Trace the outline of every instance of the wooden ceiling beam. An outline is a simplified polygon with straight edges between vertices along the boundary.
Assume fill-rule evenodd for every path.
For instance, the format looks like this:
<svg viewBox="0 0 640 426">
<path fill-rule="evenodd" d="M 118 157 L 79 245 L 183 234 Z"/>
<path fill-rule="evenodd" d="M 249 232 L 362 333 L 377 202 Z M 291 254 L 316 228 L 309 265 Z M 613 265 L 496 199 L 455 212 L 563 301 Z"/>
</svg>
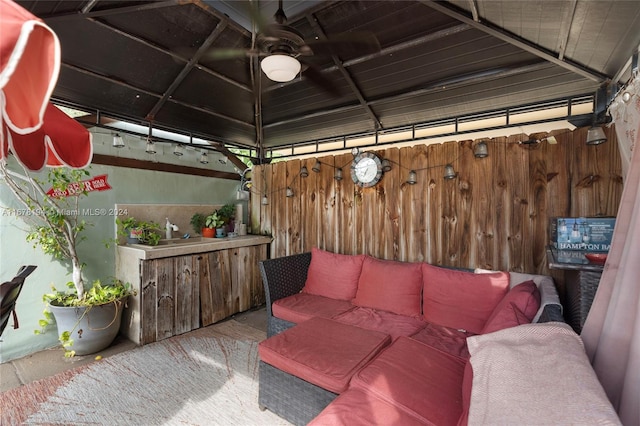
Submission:
<svg viewBox="0 0 640 426">
<path fill-rule="evenodd" d="M 158 171 L 188 175 L 192 175 L 240 181 L 241 178 L 239 174 L 230 172 L 225 172 L 214 170 L 164 163 L 155 162 L 100 154 L 93 154 L 92 164 L 95 164 L 127 168 Z"/>
</svg>

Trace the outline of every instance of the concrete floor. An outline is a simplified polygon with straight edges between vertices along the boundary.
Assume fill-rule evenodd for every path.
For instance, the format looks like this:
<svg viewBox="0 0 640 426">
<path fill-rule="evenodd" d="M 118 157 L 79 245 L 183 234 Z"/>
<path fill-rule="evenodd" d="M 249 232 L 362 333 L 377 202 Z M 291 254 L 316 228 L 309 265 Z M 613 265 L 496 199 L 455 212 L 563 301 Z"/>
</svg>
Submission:
<svg viewBox="0 0 640 426">
<path fill-rule="evenodd" d="M 112 345 L 108 348 L 95 354 L 70 358 L 65 358 L 61 348 L 54 348 L 45 350 L 14 360 L 0 364 L 0 393 L 46 377 L 52 376 L 60 372 L 94 362 L 96 356 L 100 355 L 104 358 L 135 348 L 135 344 L 122 336 L 118 336 Z M 208 327 L 219 328 L 224 335 L 226 330 L 233 328 L 235 334 L 239 328 L 242 334 L 242 327 L 234 327 L 234 325 L 243 325 L 246 331 L 247 326 L 258 333 L 247 333 L 247 338 L 260 340 L 266 337 L 267 321 L 266 308 L 260 307 L 233 316 Z M 197 333 L 196 330 L 190 333 Z"/>
</svg>

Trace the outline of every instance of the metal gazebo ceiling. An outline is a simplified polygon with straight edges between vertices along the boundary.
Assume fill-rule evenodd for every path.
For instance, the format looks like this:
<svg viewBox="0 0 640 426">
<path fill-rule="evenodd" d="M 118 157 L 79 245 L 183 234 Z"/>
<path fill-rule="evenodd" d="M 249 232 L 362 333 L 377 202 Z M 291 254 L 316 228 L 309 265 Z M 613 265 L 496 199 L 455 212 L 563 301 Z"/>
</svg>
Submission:
<svg viewBox="0 0 640 426">
<path fill-rule="evenodd" d="M 150 122 L 157 128 L 181 131 L 207 140 L 242 147 L 255 147 L 260 134 L 262 147 L 269 148 L 406 125 L 596 92 L 599 88 L 625 82 L 631 76 L 630 58 L 637 52 L 640 40 L 640 2 L 599 0 L 547 1 L 480 0 L 424 1 L 284 1 L 289 24 L 308 40 L 354 31 L 374 32 L 382 46 L 379 53 L 341 57 L 318 57 L 316 64 L 341 93 L 335 97 L 311 84 L 304 74 L 288 83 L 272 83 L 260 72 L 252 82 L 250 58 L 214 60 L 207 53 L 219 48 L 250 48 L 252 41 L 247 1 L 210 1 L 188 0 L 154 1 L 109 1 L 105 0 L 53 1 L 17 1 L 52 27 L 62 41 L 62 68 L 53 101 L 145 125 Z M 269 21 L 278 3 L 271 0 L 258 3 Z M 256 107 L 255 89 L 261 91 L 260 107 Z"/>
</svg>

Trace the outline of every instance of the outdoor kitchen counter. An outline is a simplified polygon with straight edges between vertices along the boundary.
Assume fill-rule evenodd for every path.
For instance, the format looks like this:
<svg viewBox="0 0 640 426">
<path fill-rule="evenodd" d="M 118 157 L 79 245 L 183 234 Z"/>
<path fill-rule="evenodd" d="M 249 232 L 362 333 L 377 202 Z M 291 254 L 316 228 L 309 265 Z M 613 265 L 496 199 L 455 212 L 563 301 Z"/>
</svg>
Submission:
<svg viewBox="0 0 640 426">
<path fill-rule="evenodd" d="M 230 238 L 211 238 L 187 240 L 165 240 L 153 247 L 136 244 L 118 246 L 116 252 L 116 277 L 131 284 L 135 294 L 130 297 L 123 313 L 121 333 L 137 344 L 142 345 L 157 341 L 215 323 L 232 315 L 265 304 L 265 296 L 260 273 L 259 262 L 267 258 L 272 237 L 250 235 Z"/>
<path fill-rule="evenodd" d="M 231 238 L 227 237 L 223 238 L 203 238 L 191 241 L 188 239 L 176 240 L 175 244 L 170 244 L 154 246 L 148 246 L 140 244 L 122 245 L 118 246 L 118 251 L 122 254 L 133 256 L 139 259 L 145 260 L 179 256 L 213 251 L 245 247 L 264 244 L 268 244 L 272 241 L 272 237 L 253 235 L 239 236 Z"/>
</svg>

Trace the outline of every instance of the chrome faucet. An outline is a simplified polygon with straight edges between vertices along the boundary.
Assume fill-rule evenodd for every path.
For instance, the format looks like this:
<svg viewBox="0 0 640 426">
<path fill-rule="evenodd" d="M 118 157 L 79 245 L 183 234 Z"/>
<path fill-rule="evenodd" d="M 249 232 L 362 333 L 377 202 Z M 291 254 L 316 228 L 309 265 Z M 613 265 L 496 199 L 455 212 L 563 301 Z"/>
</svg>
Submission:
<svg viewBox="0 0 640 426">
<path fill-rule="evenodd" d="M 178 231 L 179 229 L 177 225 L 173 224 L 169 221 L 169 218 L 166 218 L 166 223 L 165 227 L 166 235 L 166 239 L 171 239 L 172 237 L 172 232 L 174 231 Z"/>
</svg>

